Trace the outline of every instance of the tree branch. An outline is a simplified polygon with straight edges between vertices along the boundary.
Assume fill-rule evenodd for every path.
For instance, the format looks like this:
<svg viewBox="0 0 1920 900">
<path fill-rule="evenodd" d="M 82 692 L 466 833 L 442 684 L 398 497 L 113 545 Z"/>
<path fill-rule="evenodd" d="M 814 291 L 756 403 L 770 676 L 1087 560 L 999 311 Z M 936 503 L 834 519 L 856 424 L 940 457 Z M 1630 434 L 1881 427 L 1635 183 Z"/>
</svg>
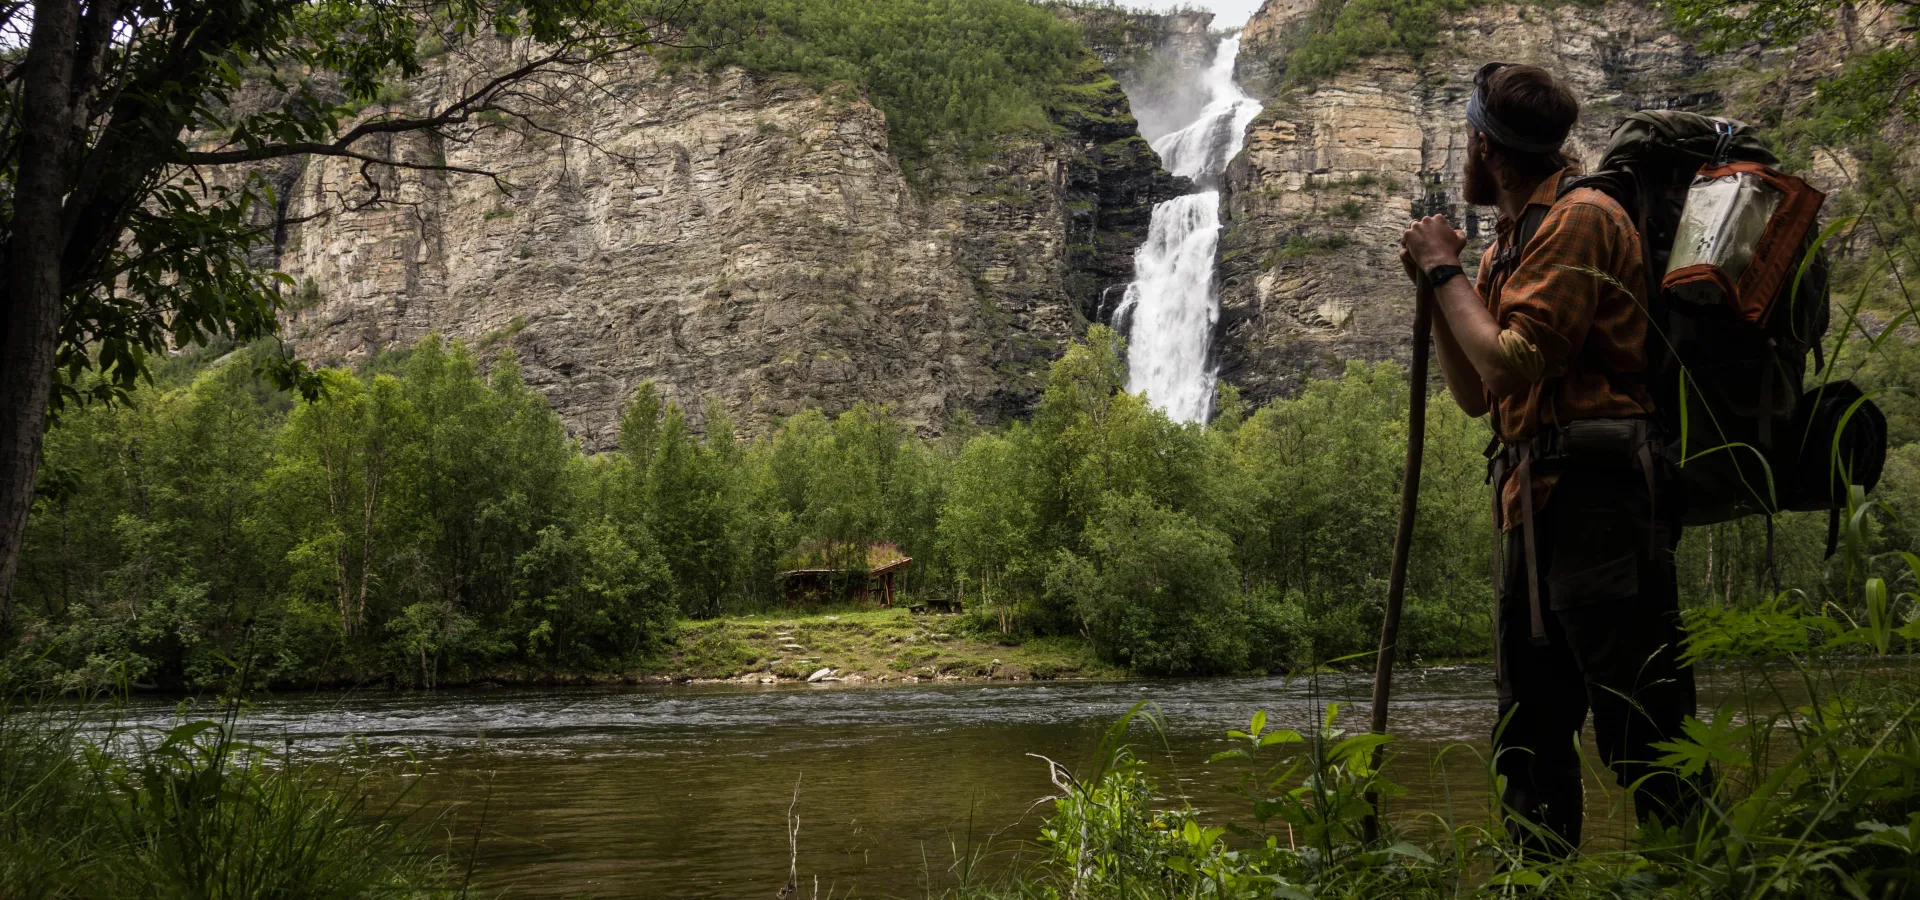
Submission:
<svg viewBox="0 0 1920 900">
<path fill-rule="evenodd" d="M 313 155 L 346 158 L 374 165 L 381 165 L 402 169 L 474 175 L 490 178 L 504 193 L 511 193 L 512 185 L 499 173 L 494 171 L 450 164 L 418 163 L 376 156 L 348 149 L 340 143 L 297 142 L 275 146 L 281 152 L 238 159 L 228 159 L 224 153 L 188 153 L 184 165 L 222 165 L 295 155 Z M 248 154 L 253 151 L 231 151 L 236 154 Z"/>
<path fill-rule="evenodd" d="M 582 66 L 610 56 L 634 51 L 657 42 L 645 32 L 638 32 L 639 38 L 614 48 L 583 54 L 573 53 L 582 41 L 568 42 L 554 51 L 490 80 L 452 103 L 439 113 L 423 117 L 378 119 L 361 123 L 332 142 L 294 142 L 263 145 L 230 150 L 188 151 L 178 162 L 212 165 L 231 165 L 304 154 L 351 156 L 346 150 L 359 139 L 378 134 L 395 134 L 422 131 L 467 123 L 477 112 L 501 111 L 493 100 L 513 86 L 555 66 Z"/>
</svg>

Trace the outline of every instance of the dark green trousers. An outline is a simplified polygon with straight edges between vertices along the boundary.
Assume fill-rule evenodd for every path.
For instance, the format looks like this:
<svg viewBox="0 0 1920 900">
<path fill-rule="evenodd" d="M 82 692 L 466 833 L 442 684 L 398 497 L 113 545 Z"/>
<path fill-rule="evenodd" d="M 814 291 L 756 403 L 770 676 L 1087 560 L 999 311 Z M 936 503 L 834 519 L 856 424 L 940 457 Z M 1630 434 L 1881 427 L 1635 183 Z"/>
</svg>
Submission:
<svg viewBox="0 0 1920 900">
<path fill-rule="evenodd" d="M 1693 786 L 1648 762 L 1663 755 L 1650 744 L 1679 736 L 1683 718 L 1696 712 L 1692 668 L 1678 664 L 1680 632 L 1673 550 L 1679 538 L 1678 502 L 1661 503 L 1656 522 L 1643 474 L 1626 467 L 1565 469 L 1534 524 L 1546 643 L 1533 642 L 1521 530 L 1507 531 L 1496 619 L 1500 720 L 1495 733 L 1496 770 L 1507 780 L 1503 795 L 1511 835 L 1536 853 L 1562 854 L 1580 846 L 1583 800 L 1577 736 L 1590 714 L 1601 760 L 1624 786 L 1632 786 L 1636 812 L 1642 822 L 1655 815 L 1672 824 L 1687 816 L 1699 799 Z M 1663 495 L 1670 478 L 1656 480 Z"/>
</svg>

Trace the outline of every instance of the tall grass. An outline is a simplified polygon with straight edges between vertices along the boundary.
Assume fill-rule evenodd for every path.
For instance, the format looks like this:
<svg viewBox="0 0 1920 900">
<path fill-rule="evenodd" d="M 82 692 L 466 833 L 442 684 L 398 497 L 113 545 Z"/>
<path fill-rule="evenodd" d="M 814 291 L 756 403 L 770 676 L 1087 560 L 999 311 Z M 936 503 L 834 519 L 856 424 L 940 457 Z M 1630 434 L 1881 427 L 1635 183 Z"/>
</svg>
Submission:
<svg viewBox="0 0 1920 900">
<path fill-rule="evenodd" d="M 949 898 L 1433 898 L 1517 894 L 1579 898 L 1899 898 L 1920 895 L 1920 672 L 1909 657 L 1883 655 L 1864 626 L 1828 618 L 1788 593 L 1769 604 L 1696 616 L 1688 656 L 1737 678 L 1737 700 L 1686 724 L 1684 738 L 1660 744 L 1657 766 L 1688 776 L 1703 794 L 1699 812 L 1685 822 L 1647 824 L 1622 846 L 1599 840 L 1564 858 L 1547 858 L 1514 842 L 1497 807 L 1386 819 L 1381 839 L 1362 838 L 1368 791 L 1394 797 L 1393 763 L 1372 769 L 1367 750 L 1392 738 L 1342 730 L 1337 703 L 1307 729 L 1275 728 L 1258 712 L 1214 760 L 1242 765 L 1243 808 L 1203 811 L 1165 793 L 1129 743 L 1129 724 L 1156 722 L 1151 709 L 1136 708 L 1111 728 L 1082 779 L 1047 760 L 1058 794 L 1025 864 L 998 878 L 976 876 L 948 893 Z M 1492 759 L 1485 759 L 1491 805 L 1499 801 Z"/>
<path fill-rule="evenodd" d="M 223 716 L 154 728 L 117 725 L 112 706 L 10 701 L 0 707 L 0 898 L 343 898 L 438 897 L 463 893 L 447 853 L 434 850 L 432 822 L 403 807 L 405 790 L 380 790 L 373 774 L 355 774 L 352 758 L 309 764 L 241 739 L 234 728 L 239 704 L 229 703 Z M 374 796 L 399 798 L 376 804 Z"/>
</svg>

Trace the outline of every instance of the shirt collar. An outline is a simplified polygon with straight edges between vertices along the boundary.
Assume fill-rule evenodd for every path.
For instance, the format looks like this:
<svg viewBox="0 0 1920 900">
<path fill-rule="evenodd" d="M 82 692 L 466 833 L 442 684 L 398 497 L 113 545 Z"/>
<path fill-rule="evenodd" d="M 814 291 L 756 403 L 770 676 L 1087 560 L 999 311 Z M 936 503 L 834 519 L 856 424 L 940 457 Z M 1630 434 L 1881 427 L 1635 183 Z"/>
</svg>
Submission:
<svg viewBox="0 0 1920 900">
<path fill-rule="evenodd" d="M 1551 207 L 1558 198 L 1558 190 L 1562 179 L 1570 175 L 1580 175 L 1579 165 L 1569 165 L 1542 180 L 1528 198 L 1527 206 L 1542 206 Z M 1498 217 L 1496 225 L 1497 233 L 1504 234 L 1513 227 L 1512 219 L 1504 214 Z"/>
</svg>

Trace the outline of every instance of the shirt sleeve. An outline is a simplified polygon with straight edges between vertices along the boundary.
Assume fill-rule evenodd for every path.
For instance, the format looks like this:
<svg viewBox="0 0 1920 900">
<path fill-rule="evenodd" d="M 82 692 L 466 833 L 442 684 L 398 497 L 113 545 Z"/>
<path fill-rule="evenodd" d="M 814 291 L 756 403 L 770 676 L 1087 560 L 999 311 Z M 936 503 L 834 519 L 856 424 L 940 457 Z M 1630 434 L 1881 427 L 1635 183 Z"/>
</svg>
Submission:
<svg viewBox="0 0 1920 900">
<path fill-rule="evenodd" d="M 1504 284 L 1496 317 L 1501 327 L 1518 333 L 1539 349 L 1544 365 L 1544 378 L 1564 375 L 1591 327 L 1605 283 L 1602 279 L 1612 257 L 1606 212 L 1591 201 L 1572 200 L 1556 205 L 1541 222 L 1532 240 L 1524 248 L 1521 260 Z"/>
</svg>

